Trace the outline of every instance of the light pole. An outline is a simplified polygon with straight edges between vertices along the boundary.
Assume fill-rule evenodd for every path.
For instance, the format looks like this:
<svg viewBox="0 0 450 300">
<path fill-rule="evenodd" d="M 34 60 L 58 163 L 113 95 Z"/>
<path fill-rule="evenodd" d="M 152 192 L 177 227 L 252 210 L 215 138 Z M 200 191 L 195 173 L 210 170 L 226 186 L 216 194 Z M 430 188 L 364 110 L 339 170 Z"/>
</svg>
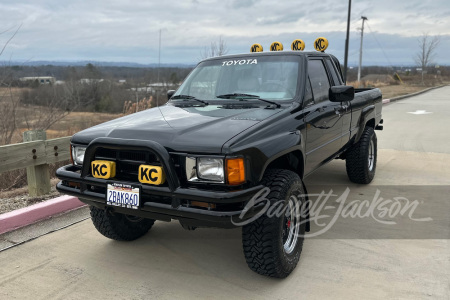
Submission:
<svg viewBox="0 0 450 300">
<path fill-rule="evenodd" d="M 349 0 L 348 10 L 347 27 L 346 37 L 345 46 L 344 65 L 344 75 L 343 73 L 344 79 L 344 83 L 348 82 L 347 81 L 347 76 L 348 58 L 349 39 L 350 24 L 351 8 L 351 0 Z"/>
<path fill-rule="evenodd" d="M 363 46 L 363 39 L 364 27 L 364 23 L 367 19 L 368 21 L 367 17 L 363 16 L 361 16 L 362 22 L 361 34 L 360 49 L 359 63 L 358 74 L 358 79 L 357 77 L 358 84 L 360 83 L 361 75 L 362 58 Z"/>
<path fill-rule="evenodd" d="M 159 44 L 158 59 L 158 63 L 157 80 L 157 84 L 159 84 L 160 78 L 160 73 L 161 55 L 161 28 L 159 31 Z M 159 106 L 158 91 L 156 94 L 156 100 L 157 106 Z"/>
</svg>

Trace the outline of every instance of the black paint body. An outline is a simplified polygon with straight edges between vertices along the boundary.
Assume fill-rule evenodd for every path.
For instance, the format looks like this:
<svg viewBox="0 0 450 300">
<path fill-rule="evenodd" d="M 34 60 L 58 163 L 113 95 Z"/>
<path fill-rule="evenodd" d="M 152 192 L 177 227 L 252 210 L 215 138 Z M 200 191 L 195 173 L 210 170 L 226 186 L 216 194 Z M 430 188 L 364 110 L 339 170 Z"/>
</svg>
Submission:
<svg viewBox="0 0 450 300">
<path fill-rule="evenodd" d="M 166 105 L 130 115 L 81 131 L 72 137 L 71 144 L 87 146 L 83 167 L 68 165 L 57 170 L 57 176 L 62 180 L 57 187 L 59 191 L 79 197 L 82 202 L 106 209 L 105 198 L 106 183 L 114 181 L 94 178 L 90 173 L 90 161 L 94 159 L 96 148 L 144 151 L 156 156 L 166 172 L 167 182 L 164 186 L 145 185 L 135 181 L 130 182 L 141 188 L 142 206 L 138 211 L 119 208 L 109 208 L 117 212 L 167 221 L 178 219 L 184 226 L 233 227 L 231 220 L 239 215 L 247 202 L 262 188 L 259 184 L 267 168 L 273 167 L 290 169 L 298 173 L 302 179 L 328 162 L 338 157 L 345 157 L 345 151 L 358 140 L 365 126 L 376 128 L 381 121 L 382 97 L 380 89 L 356 89 L 354 100 L 342 102 L 323 101 L 319 103 L 306 99 L 306 85 L 308 81 L 307 60 L 331 58 L 340 77 L 338 85 L 342 85 L 342 77 L 337 59 L 325 53 L 296 51 L 298 52 L 279 52 L 255 53 L 214 58 L 208 60 L 219 60 L 248 59 L 256 56 L 279 55 L 295 55 L 301 63 L 297 96 L 291 101 L 277 101 L 282 105 L 278 107 L 262 101 L 252 100 L 241 103 L 231 100 L 209 101 L 213 111 L 202 111 L 200 103 L 187 101 L 180 104 L 170 100 Z M 215 183 L 192 183 L 187 181 L 184 171 L 185 156 L 245 157 L 246 183 L 237 186 Z M 199 201 L 208 204 L 210 208 L 191 205 L 192 201 Z M 260 207 L 256 207 L 245 214 L 247 218 L 257 213 Z"/>
</svg>

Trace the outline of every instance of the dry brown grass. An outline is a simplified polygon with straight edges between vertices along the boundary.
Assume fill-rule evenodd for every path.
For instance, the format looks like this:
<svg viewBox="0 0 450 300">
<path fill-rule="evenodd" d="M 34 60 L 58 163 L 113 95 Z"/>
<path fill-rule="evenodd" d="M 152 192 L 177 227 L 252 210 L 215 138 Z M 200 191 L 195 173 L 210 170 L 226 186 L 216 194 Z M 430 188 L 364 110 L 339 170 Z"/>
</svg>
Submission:
<svg viewBox="0 0 450 300">
<path fill-rule="evenodd" d="M 65 116 L 63 111 L 54 108 L 50 109 L 46 107 L 31 105 L 23 105 L 19 100 L 23 92 L 30 88 L 4 88 L 0 88 L 0 106 L 5 102 L 9 102 L 14 101 L 19 103 L 15 111 L 16 128 L 10 143 L 18 143 L 22 142 L 22 136 L 24 131 L 35 128 L 34 126 L 44 122 L 47 115 L 53 114 L 61 112 L 62 119 L 58 120 L 47 129 L 47 139 L 70 136 L 79 131 L 116 118 L 123 116 L 123 114 L 100 113 L 88 112 L 71 112 Z"/>
<path fill-rule="evenodd" d="M 47 137 L 48 139 L 67 136 L 70 136 L 82 130 L 123 116 L 123 114 L 96 113 L 91 112 L 71 112 L 70 114 L 50 127 L 47 131 Z"/>
<path fill-rule="evenodd" d="M 363 81 L 359 82 L 357 81 L 347 82 L 347 84 L 356 88 L 367 88 L 369 87 L 378 88 L 386 86 L 393 84 L 389 82 L 383 82 L 378 80 L 376 81 Z"/>
<path fill-rule="evenodd" d="M 125 101 L 123 109 L 123 114 L 126 115 L 151 108 L 153 105 L 153 98 L 151 95 L 149 98 L 145 98 L 141 100 L 136 104 L 135 102 L 129 101 Z"/>
<path fill-rule="evenodd" d="M 11 95 L 16 98 L 19 98 L 24 90 L 29 90 L 29 88 L 10 87 L 0 87 L 0 95 Z M 9 98 L 6 98 L 0 97 L 0 102 L 4 101 Z"/>
<path fill-rule="evenodd" d="M 417 92 L 426 88 L 426 87 L 414 85 L 404 84 L 397 84 L 393 85 L 386 82 L 382 82 L 378 81 L 376 82 L 366 81 L 362 81 L 360 85 L 357 81 L 352 82 L 348 82 L 347 84 L 352 86 L 356 88 L 360 87 L 365 88 L 378 88 L 382 91 L 383 99 L 389 99 L 393 97 L 404 95 Z"/>
<path fill-rule="evenodd" d="M 48 129 L 46 130 L 47 134 L 47 139 L 59 138 L 60 137 L 70 136 L 82 130 L 105 122 L 123 116 L 123 114 L 97 113 L 90 112 L 72 112 L 54 124 Z M 22 138 L 23 132 L 29 130 L 26 122 L 20 122 L 18 125 L 19 127 L 14 134 L 11 143 L 18 143 L 22 142 Z M 22 106 L 18 109 L 18 113 L 22 115 L 33 116 L 33 111 L 37 107 L 29 106 Z M 34 120 L 31 118 L 27 121 L 33 124 Z"/>
<path fill-rule="evenodd" d="M 394 97 L 401 96 L 421 91 L 430 87 L 432 87 L 450 83 L 450 78 L 445 77 L 441 76 L 431 75 L 426 75 L 423 83 L 420 75 L 408 76 L 403 75 L 399 75 L 400 80 L 396 80 L 393 78 L 387 81 L 361 81 L 360 83 L 356 81 L 346 83 L 349 85 L 351 85 L 356 88 L 360 87 L 367 88 L 378 88 L 382 91 L 383 99 L 389 99 Z"/>
<path fill-rule="evenodd" d="M 392 85 L 390 86 L 386 86 L 380 87 L 381 92 L 382 90 L 383 99 L 389 99 L 395 97 L 409 94 L 418 92 L 422 90 L 426 89 L 426 87 L 420 86 L 400 85 Z"/>
</svg>

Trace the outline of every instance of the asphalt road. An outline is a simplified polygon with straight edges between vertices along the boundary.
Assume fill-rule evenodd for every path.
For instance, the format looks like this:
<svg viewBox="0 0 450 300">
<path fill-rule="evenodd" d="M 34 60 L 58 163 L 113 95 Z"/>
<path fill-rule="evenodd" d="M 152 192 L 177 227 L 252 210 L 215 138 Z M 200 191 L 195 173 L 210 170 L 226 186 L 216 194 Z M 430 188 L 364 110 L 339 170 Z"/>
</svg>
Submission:
<svg viewBox="0 0 450 300">
<path fill-rule="evenodd" d="M 296 269 L 287 279 L 279 280 L 259 276 L 247 268 L 242 252 L 240 230 L 201 229 L 194 231 L 184 231 L 177 222 L 168 223 L 158 222 L 146 236 L 134 242 L 115 242 L 102 237 L 95 231 L 90 219 L 9 249 L 0 253 L 0 299 L 195 299 L 199 298 L 238 299 L 382 299 L 450 299 L 450 240 L 444 228 L 441 237 L 433 231 L 434 239 L 428 239 L 425 232 L 413 239 L 395 238 L 310 238 L 305 241 L 301 259 Z M 401 194 L 412 199 L 423 192 L 422 197 L 433 202 L 448 197 L 447 189 L 450 184 L 450 107 L 450 86 L 384 106 L 385 131 L 377 131 L 379 151 L 376 179 L 369 187 L 388 186 L 391 194 Z M 361 195 L 370 188 L 350 184 L 346 176 L 343 161 L 335 161 L 324 167 L 305 181 L 314 190 L 324 183 L 350 188 L 352 192 Z"/>
</svg>

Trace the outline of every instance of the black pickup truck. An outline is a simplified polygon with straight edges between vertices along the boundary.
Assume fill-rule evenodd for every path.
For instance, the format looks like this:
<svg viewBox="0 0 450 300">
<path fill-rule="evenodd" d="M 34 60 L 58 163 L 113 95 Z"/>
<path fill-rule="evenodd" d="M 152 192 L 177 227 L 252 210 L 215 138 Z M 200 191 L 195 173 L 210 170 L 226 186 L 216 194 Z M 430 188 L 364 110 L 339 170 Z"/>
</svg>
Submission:
<svg viewBox="0 0 450 300">
<path fill-rule="evenodd" d="M 75 196 L 90 206 L 92 220 L 97 230 L 106 237 L 117 240 L 134 240 L 147 233 L 156 220 L 165 221 L 178 220 L 185 229 L 192 230 L 198 227 L 242 228 L 243 249 L 248 266 L 259 274 L 282 278 L 290 274 L 299 260 L 305 232 L 309 230 L 308 217 L 298 211 L 307 196 L 303 180 L 321 166 L 337 158 L 346 160 L 346 171 L 351 182 L 366 184 L 371 182 L 375 174 L 377 155 L 377 140 L 374 129 L 382 129 L 382 96 L 379 89 L 355 89 L 344 85 L 338 60 L 334 56 L 321 52 L 277 51 L 215 57 L 201 61 L 184 81 L 177 91 L 168 91 L 168 104 L 130 115 L 84 130 L 74 135 L 71 140 L 72 163 L 57 170 L 56 174 L 61 180 L 56 187 L 60 192 Z M 284 209 L 281 214 L 267 213 L 267 208 L 272 205 Z"/>
</svg>

